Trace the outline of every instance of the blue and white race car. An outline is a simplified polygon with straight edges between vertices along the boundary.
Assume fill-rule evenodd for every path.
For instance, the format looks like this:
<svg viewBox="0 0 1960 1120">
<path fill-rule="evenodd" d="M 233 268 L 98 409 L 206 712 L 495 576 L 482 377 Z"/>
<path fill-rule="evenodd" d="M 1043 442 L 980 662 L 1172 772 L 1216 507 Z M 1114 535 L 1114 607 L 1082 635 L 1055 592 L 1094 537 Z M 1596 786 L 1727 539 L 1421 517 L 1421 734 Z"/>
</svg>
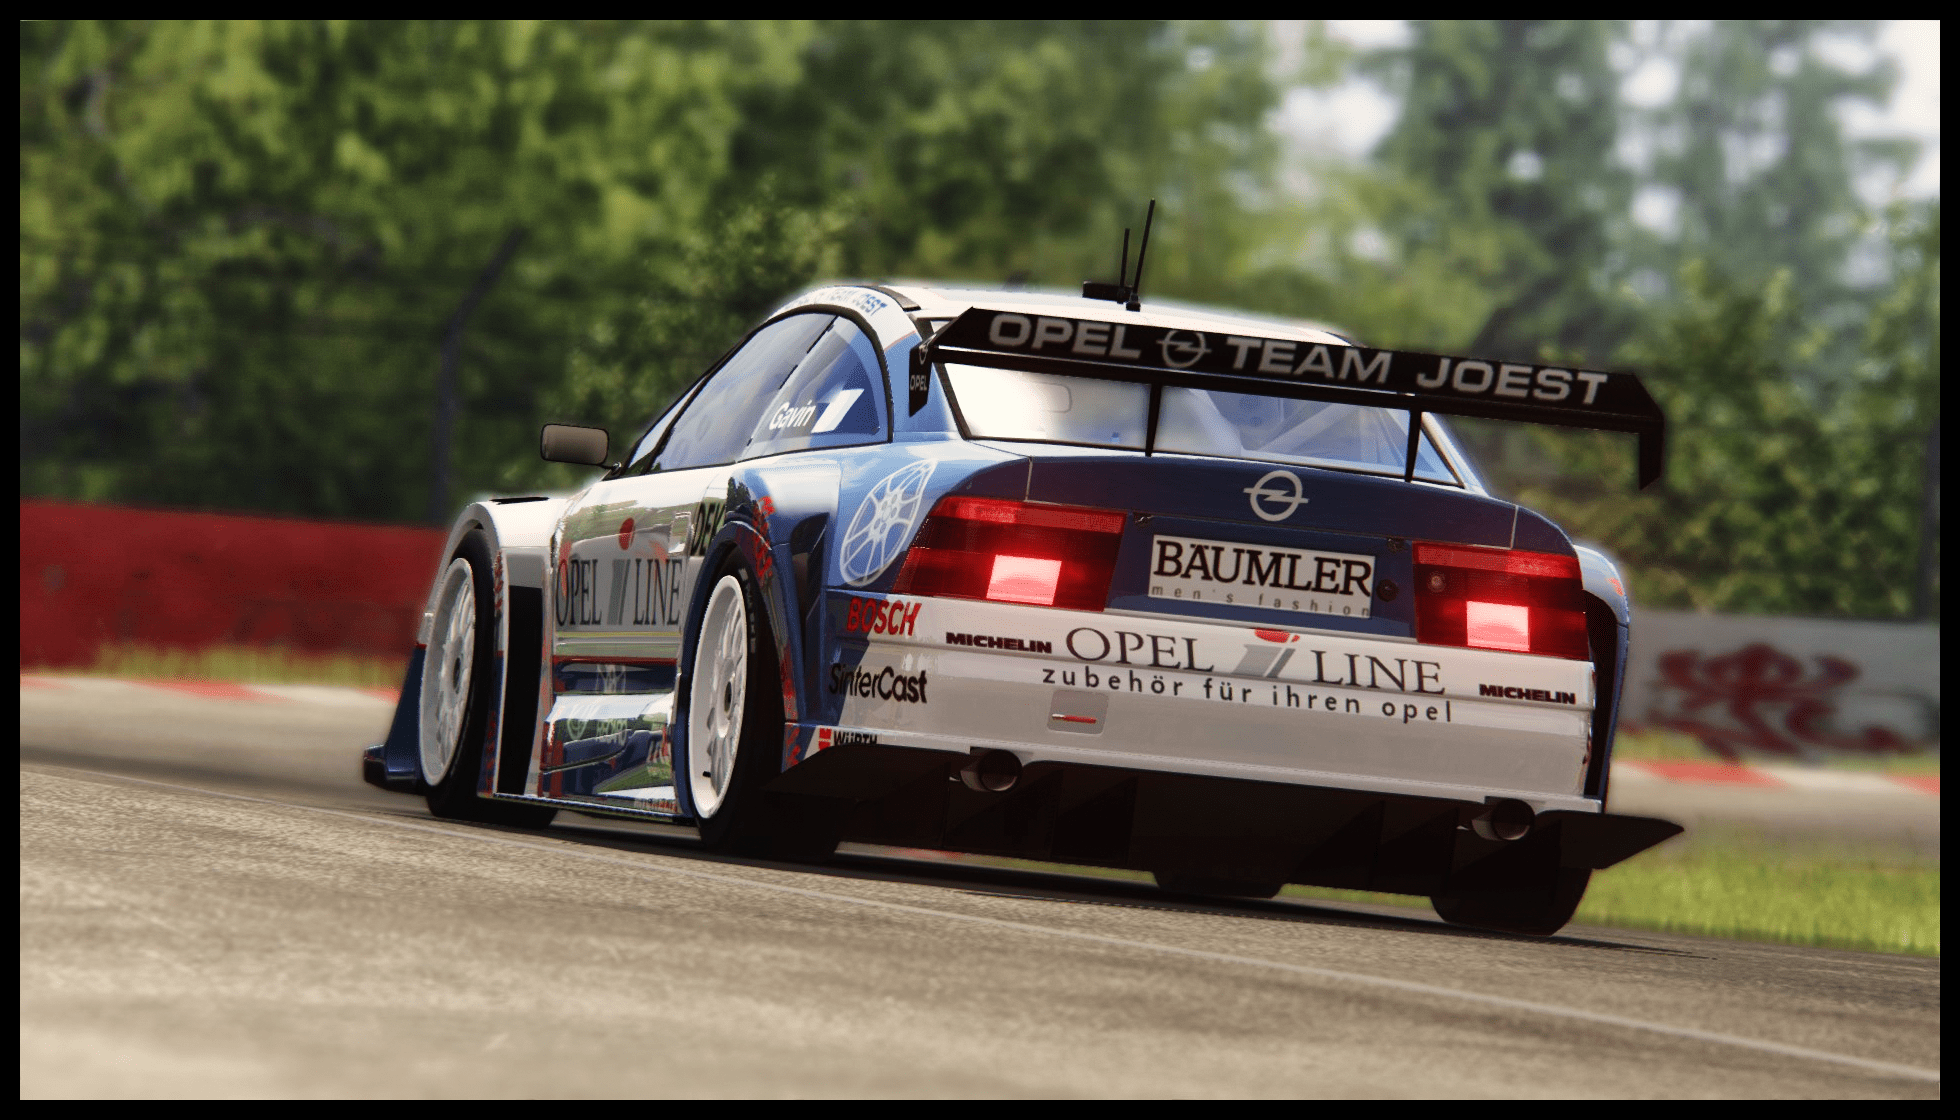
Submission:
<svg viewBox="0 0 1960 1120">
<path fill-rule="evenodd" d="M 1663 418 L 1634 376 L 1373 349 L 1306 325 L 1166 305 L 1120 306 L 1068 295 L 852 285 L 811 290 L 768 317 L 612 462 L 603 430 L 551 424 L 542 435 L 546 459 L 609 467 L 602 478 L 571 498 L 509 497 L 471 504 L 452 528 L 389 737 L 363 759 L 368 782 L 423 797 L 443 817 L 542 827 L 559 808 L 694 824 L 709 846 L 806 858 L 826 856 L 842 840 L 1144 870 L 1169 891 L 1268 898 L 1288 882 L 1425 895 L 1447 921 L 1545 935 L 1568 921 L 1591 875 L 1680 831 L 1666 821 L 1606 814 L 1610 755 L 1631 620 L 1616 567 L 1534 512 L 1492 497 L 1441 417 L 1476 415 L 1637 433 L 1643 485 L 1659 474 Z"/>
</svg>

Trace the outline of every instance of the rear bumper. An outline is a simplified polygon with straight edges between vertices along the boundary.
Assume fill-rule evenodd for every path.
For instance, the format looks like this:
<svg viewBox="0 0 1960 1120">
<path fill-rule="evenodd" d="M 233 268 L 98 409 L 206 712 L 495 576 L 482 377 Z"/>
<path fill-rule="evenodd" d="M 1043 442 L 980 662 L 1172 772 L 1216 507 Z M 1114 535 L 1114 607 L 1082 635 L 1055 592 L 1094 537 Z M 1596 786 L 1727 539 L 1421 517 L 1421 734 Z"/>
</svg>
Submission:
<svg viewBox="0 0 1960 1120">
<path fill-rule="evenodd" d="M 804 812 L 822 805 L 844 840 L 1270 883 L 1293 883 L 1430 896 L 1491 881 L 1535 880 L 1559 869 L 1606 868 L 1677 834 L 1681 826 L 1660 819 L 1557 810 L 1539 813 L 1530 834 L 1512 842 L 1485 840 L 1468 823 L 1486 807 L 1478 802 L 1122 768 L 1046 762 L 1029 764 L 1012 790 L 996 793 L 974 792 L 956 778 L 960 754 L 885 745 L 839 744 L 780 775 L 769 788 L 798 802 Z"/>
<path fill-rule="evenodd" d="M 1433 646 L 1379 636 L 1271 629 L 1197 620 L 930 598 L 838 596 L 829 614 L 840 622 L 816 684 L 828 724 L 893 744 L 964 753 L 975 747 L 1013 751 L 1024 764 L 1047 762 L 1157 771 L 1478 802 L 1492 796 L 1523 800 L 1539 811 L 1598 812 L 1599 799 L 1584 792 L 1591 751 L 1594 667 L 1587 662 L 1488 650 Z M 784 759 L 790 768 L 819 748 L 814 725 Z"/>
</svg>

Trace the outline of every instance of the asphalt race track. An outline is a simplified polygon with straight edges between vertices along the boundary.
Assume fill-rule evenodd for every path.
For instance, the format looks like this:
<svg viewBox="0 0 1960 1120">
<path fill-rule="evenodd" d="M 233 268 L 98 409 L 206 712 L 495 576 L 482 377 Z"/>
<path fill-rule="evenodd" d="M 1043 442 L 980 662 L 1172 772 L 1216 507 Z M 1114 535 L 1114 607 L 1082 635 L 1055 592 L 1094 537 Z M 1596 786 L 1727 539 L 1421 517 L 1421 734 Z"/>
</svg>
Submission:
<svg viewBox="0 0 1960 1120">
<path fill-rule="evenodd" d="M 1550 941 L 1481 935 L 1395 909 L 1298 903 L 1186 904 L 1141 885 L 856 852 L 820 868 L 710 857 L 679 830 L 630 829 L 570 814 L 541 834 L 436 822 L 417 800 L 375 792 L 357 780 L 357 750 L 384 730 L 390 706 L 352 691 L 288 689 L 278 701 L 243 702 L 117 682 L 23 680 L 20 701 L 20 1092 L 23 1097 L 96 1096 L 1725 1096 L 1939 1097 L 1939 961 L 1576 927 Z"/>
</svg>

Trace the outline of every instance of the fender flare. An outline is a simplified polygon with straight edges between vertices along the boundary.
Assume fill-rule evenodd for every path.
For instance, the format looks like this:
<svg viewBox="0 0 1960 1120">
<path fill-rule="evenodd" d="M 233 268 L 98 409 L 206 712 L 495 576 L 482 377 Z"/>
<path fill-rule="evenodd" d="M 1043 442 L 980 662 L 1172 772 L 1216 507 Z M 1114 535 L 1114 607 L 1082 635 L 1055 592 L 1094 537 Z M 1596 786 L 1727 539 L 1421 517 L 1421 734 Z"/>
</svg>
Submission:
<svg viewBox="0 0 1960 1120">
<path fill-rule="evenodd" d="M 1610 788 L 1610 763 L 1627 668 L 1630 639 L 1630 602 L 1619 566 L 1600 549 L 1575 544 L 1587 606 L 1587 627 L 1595 653 L 1595 704 L 1592 727 L 1592 757 L 1585 776 L 1584 795 L 1598 798 L 1604 808 Z"/>
<path fill-rule="evenodd" d="M 513 602 L 537 596 L 537 627 L 542 627 L 543 594 L 552 540 L 560 517 L 569 500 L 564 497 L 487 499 L 469 504 L 454 520 L 438 559 L 388 735 L 378 752 L 381 767 L 368 769 L 370 783 L 399 792 L 419 792 L 423 789 L 419 773 L 420 687 L 441 578 L 465 535 L 478 529 L 486 534 L 493 559 L 493 632 L 496 638 L 493 660 L 491 717 L 487 723 L 478 792 L 484 796 L 497 792 L 501 747 L 514 748 L 502 731 L 510 723 L 513 707 L 534 712 L 530 738 L 535 749 L 535 708 L 544 687 L 542 635 L 528 656 L 518 650 L 518 673 L 510 673 Z"/>
</svg>

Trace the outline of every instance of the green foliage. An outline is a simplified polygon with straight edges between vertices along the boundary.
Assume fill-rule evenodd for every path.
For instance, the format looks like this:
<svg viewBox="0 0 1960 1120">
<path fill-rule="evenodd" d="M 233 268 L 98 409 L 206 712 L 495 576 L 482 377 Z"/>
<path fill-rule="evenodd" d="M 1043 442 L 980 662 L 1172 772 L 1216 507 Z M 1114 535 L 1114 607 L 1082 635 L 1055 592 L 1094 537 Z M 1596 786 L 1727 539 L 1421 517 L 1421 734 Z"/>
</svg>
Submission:
<svg viewBox="0 0 1960 1120">
<path fill-rule="evenodd" d="M 21 384 L 23 492 L 407 520 L 425 508 L 439 343 L 447 320 L 506 237 L 522 230 L 522 248 L 466 327 L 454 465 L 458 492 L 570 479 L 531 456 L 541 419 L 580 419 L 630 431 L 782 296 L 819 275 L 892 273 L 1070 284 L 1111 269 L 1116 232 L 1157 191 L 1185 233 L 1153 252 L 1152 276 L 1196 289 L 1254 242 L 1238 219 L 1243 184 L 1262 184 L 1272 153 L 1262 124 L 1276 97 L 1257 29 L 1230 25 L 992 23 L 48 22 L 21 27 Z"/>
<path fill-rule="evenodd" d="M 1630 365 L 1654 371 L 1649 386 L 1670 417 L 1668 472 L 1660 486 L 1641 494 L 1629 490 L 1633 448 L 1624 440 L 1562 438 L 1533 431 L 1529 441 L 1548 465 L 1536 478 L 1514 480 L 1514 497 L 1558 520 L 1577 538 L 1607 542 L 1625 564 L 1636 602 L 1736 612 L 1897 617 L 1912 607 L 1927 424 L 1937 422 L 1937 385 L 1919 332 L 1932 325 L 1932 370 L 1937 370 L 1937 255 L 1922 255 L 1937 242 L 1937 211 L 1926 225 L 1900 229 L 1898 249 L 1934 272 L 1900 288 L 1932 303 L 1930 316 L 1908 296 L 1887 301 L 1892 310 L 1874 318 L 1864 362 L 1832 379 L 1829 392 L 1812 391 L 1801 376 L 1832 341 L 1819 326 L 1806 326 L 1788 270 L 1776 272 L 1765 286 L 1744 286 L 1697 261 L 1682 268 L 1679 305 L 1626 352 Z"/>
<path fill-rule="evenodd" d="M 1563 352 L 1608 353 L 1627 337 L 1632 323 L 1625 307 L 1607 297 L 1617 283 L 1612 252 L 1633 195 L 1633 175 L 1614 158 L 1618 131 L 1618 79 L 1606 56 L 1619 25 L 1597 21 L 1418 21 L 1409 47 L 1377 52 L 1365 63 L 1403 94 L 1402 116 L 1377 149 L 1378 165 L 1400 188 L 1380 192 L 1379 221 L 1391 234 L 1397 271 L 1447 276 L 1478 313 L 1472 331 L 1450 341 L 1474 352 L 1530 360 L 1547 347 Z"/>
<path fill-rule="evenodd" d="M 1679 202 L 1678 229 L 1664 251 L 1706 259 L 1715 269 L 1745 285 L 1763 282 L 1780 269 L 1789 271 L 1789 299 L 1836 329 L 1857 320 L 1863 304 L 1847 264 L 1873 223 L 1854 188 L 1855 177 L 1908 163 L 1917 146 L 1902 140 L 1853 141 L 1845 135 L 1838 109 L 1849 101 L 1882 106 L 1897 77 L 1888 62 L 1861 73 L 1847 70 L 1819 47 L 1826 36 L 1868 44 L 1878 29 L 1873 21 L 1724 21 L 1678 33 L 1679 41 L 1662 46 L 1681 63 L 1681 86 L 1675 98 L 1643 122 L 1653 151 L 1649 182 Z"/>
<path fill-rule="evenodd" d="M 1630 449 L 1612 441 L 1464 426 L 1495 484 L 1625 558 L 1643 602 L 1749 611 L 1937 615 L 1938 206 L 1870 213 L 1852 186 L 1911 157 L 1911 144 L 1848 140 L 1835 108 L 1886 96 L 1891 70 L 1849 71 L 1825 40 L 1870 41 L 1870 23 L 1784 21 L 1643 26 L 1601 21 L 1422 21 L 1406 48 L 1357 55 L 1311 23 L 1290 73 L 1279 74 L 1266 26 L 1231 22 L 37 21 L 20 30 L 20 381 L 22 493 L 404 520 L 429 508 L 439 360 L 446 325 L 507 237 L 522 243 L 463 331 L 450 493 L 577 485 L 585 474 L 535 459 L 535 425 L 550 419 L 607 425 L 621 444 L 782 297 L 819 278 L 901 276 L 1064 287 L 1114 274 L 1120 233 L 1160 199 L 1146 285 L 1149 294 L 1333 322 L 1377 344 L 1627 366 L 1647 373 L 1673 419 L 1671 476 L 1659 494 L 1629 495 Z M 1283 181 L 1270 117 L 1287 82 L 1327 88 L 1359 72 L 1402 98 L 1401 117 L 1367 163 L 1305 165 Z M 1657 55 L 1679 67 L 1680 87 L 1664 104 L 1636 110 L 1620 99 L 1628 70 Z M 1666 229 L 1633 221 L 1635 197 L 1676 204 Z"/>
<path fill-rule="evenodd" d="M 1937 613 L 1938 215 L 1898 206 L 1884 222 L 1858 199 L 1856 178 L 1902 167 L 1915 151 L 1906 141 L 1849 141 L 1836 109 L 1847 102 L 1882 103 L 1895 77 L 1888 65 L 1849 72 L 1821 44 L 1826 37 L 1870 41 L 1871 23 L 1782 21 L 1665 27 L 1644 49 L 1626 26 L 1603 23 L 1418 22 L 1409 48 L 1374 54 L 1364 63 L 1404 94 L 1405 110 L 1371 168 L 1347 188 L 1349 222 L 1384 232 L 1385 252 L 1338 260 L 1357 308 L 1328 313 L 1385 342 L 1628 367 L 1642 372 L 1670 417 L 1668 478 L 1656 492 L 1630 493 L 1632 442 L 1481 423 L 1459 424 L 1497 488 L 1622 558 L 1643 603 L 1729 611 L 1890 617 Z M 1647 111 L 1618 103 L 1619 75 L 1656 52 L 1679 67 L 1680 85 L 1671 101 Z M 1677 206 L 1672 229 L 1648 229 L 1630 220 L 1636 188 Z M 1929 571 L 1934 590 L 1914 600 Z"/>
<path fill-rule="evenodd" d="M 410 518 L 422 509 L 438 341 L 446 318 L 509 231 L 525 229 L 528 247 L 477 314 L 469 333 L 457 473 L 484 481 L 516 450 L 533 446 L 539 390 L 557 378 L 567 344 L 588 317 L 619 294 L 635 240 L 692 226 L 725 168 L 741 88 L 783 81 L 805 32 L 794 26 L 699 27 L 488 23 L 94 23 L 22 26 L 22 462 L 24 491 L 387 518 Z"/>
<path fill-rule="evenodd" d="M 569 422 L 610 423 L 620 453 L 653 415 L 685 389 L 790 292 L 837 272 L 843 219 L 784 206 L 773 190 L 765 188 L 752 198 L 719 211 L 697 232 L 681 237 L 665 252 L 652 255 L 631 286 L 637 297 L 597 313 L 571 351 L 566 375 L 548 403 Z M 542 475 L 529 459 L 514 463 L 510 481 Z"/>
</svg>

